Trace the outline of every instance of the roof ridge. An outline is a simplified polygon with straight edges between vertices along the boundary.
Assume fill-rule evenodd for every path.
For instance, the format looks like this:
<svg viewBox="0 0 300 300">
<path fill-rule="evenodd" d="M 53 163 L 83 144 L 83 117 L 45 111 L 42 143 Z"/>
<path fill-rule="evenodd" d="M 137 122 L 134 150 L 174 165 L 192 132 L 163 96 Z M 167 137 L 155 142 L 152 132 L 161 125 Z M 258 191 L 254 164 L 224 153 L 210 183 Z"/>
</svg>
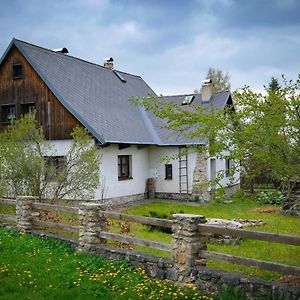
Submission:
<svg viewBox="0 0 300 300">
<path fill-rule="evenodd" d="M 103 69 L 107 71 L 115 71 L 128 75 L 140 78 L 142 77 L 139 75 L 133 74 L 115 69 L 109 69 L 99 64 L 83 59 L 80 58 L 72 55 L 66 55 L 58 52 L 51 49 L 47 48 L 37 45 L 31 43 L 15 38 L 14 39 L 14 40 L 31 46 L 54 53 L 59 55 L 63 55 L 68 58 L 73 59 L 79 60 L 81 62 L 93 65 L 93 66 L 100 67 Z"/>
<path fill-rule="evenodd" d="M 187 94 L 183 94 L 167 95 L 163 95 L 163 97 L 179 97 L 186 96 L 190 96 L 194 95 L 194 96 L 198 95 L 202 95 L 202 93 L 189 93 Z M 230 91 L 220 91 L 216 92 L 213 92 L 212 95 L 223 93 L 230 93 Z"/>
<path fill-rule="evenodd" d="M 170 95 L 166 95 L 162 97 L 173 97 L 188 96 L 196 95 L 200 95 L 202 94 L 194 93 L 190 93 L 186 94 L 182 94 Z"/>
</svg>

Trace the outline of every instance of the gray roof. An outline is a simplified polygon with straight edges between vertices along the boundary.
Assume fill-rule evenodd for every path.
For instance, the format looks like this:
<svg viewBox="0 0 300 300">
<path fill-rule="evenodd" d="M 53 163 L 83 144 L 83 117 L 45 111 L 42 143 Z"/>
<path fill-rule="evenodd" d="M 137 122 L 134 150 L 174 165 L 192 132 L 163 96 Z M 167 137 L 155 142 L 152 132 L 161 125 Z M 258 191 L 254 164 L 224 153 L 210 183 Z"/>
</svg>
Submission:
<svg viewBox="0 0 300 300">
<path fill-rule="evenodd" d="M 168 145 L 181 145 L 193 143 L 201 144 L 206 141 L 192 141 L 162 127 L 162 121 L 154 117 L 152 113 L 147 112 L 142 108 L 132 104 L 127 100 L 132 97 L 142 97 L 149 94 L 156 95 L 153 91 L 141 77 L 123 72 L 117 71 L 124 80 L 120 80 L 114 71 L 99 65 L 21 41 L 13 39 L 0 61 L 0 65 L 11 47 L 15 45 L 66 109 L 84 126 L 89 130 L 92 135 L 102 143 L 122 143 Z M 212 96 L 216 105 L 224 107 L 230 95 L 228 92 Z M 184 95 L 164 97 L 168 101 L 173 101 L 180 104 Z M 196 95 L 195 104 L 198 99 L 201 104 L 201 95 Z"/>
<path fill-rule="evenodd" d="M 165 120 L 155 117 L 153 113 L 148 112 L 149 117 L 155 128 L 160 140 L 165 144 L 172 145 L 178 145 L 201 144 L 206 144 L 207 139 L 203 139 L 199 140 L 194 138 L 192 139 L 188 137 L 183 133 L 179 131 L 169 130 L 166 128 L 166 124 Z M 202 101 L 202 94 L 190 94 L 180 95 L 166 96 L 162 97 L 163 101 L 176 103 L 181 106 L 185 97 L 190 96 L 195 96 L 191 106 L 189 105 L 182 106 L 184 108 L 190 110 L 194 110 L 193 106 L 199 105 L 203 106 L 204 110 L 210 108 L 213 104 L 214 109 L 218 110 L 224 108 L 228 101 L 231 101 L 231 96 L 230 92 L 219 92 L 213 94 L 209 101 Z"/>
</svg>

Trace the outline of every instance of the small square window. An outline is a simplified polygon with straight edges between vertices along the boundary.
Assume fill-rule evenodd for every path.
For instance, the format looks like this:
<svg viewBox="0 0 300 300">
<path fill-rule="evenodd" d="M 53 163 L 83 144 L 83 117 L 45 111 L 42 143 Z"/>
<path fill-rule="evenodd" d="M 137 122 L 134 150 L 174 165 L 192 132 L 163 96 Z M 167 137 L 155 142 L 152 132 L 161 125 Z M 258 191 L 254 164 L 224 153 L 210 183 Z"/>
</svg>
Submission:
<svg viewBox="0 0 300 300">
<path fill-rule="evenodd" d="M 13 79 L 15 79 L 22 78 L 23 74 L 23 65 L 21 64 L 13 64 L 12 71 L 12 75 Z"/>
<path fill-rule="evenodd" d="M 16 118 L 16 109 L 15 105 L 3 105 L 2 108 L 2 116 L 1 121 L 7 123 Z"/>
<path fill-rule="evenodd" d="M 35 111 L 35 103 L 25 103 L 21 104 L 21 114 L 24 115 L 30 113 L 34 113 Z"/>
<path fill-rule="evenodd" d="M 131 155 L 119 155 L 118 158 L 118 180 L 121 180 L 132 179 L 131 168 L 132 159 Z"/>
<path fill-rule="evenodd" d="M 170 180 L 172 179 L 172 164 L 165 164 L 165 179 Z"/>
<path fill-rule="evenodd" d="M 65 167 L 66 165 L 66 158 L 63 156 L 46 156 L 45 158 L 44 156 L 46 170 L 45 174 L 45 178 L 49 180 L 56 180 L 59 176 Z"/>
</svg>

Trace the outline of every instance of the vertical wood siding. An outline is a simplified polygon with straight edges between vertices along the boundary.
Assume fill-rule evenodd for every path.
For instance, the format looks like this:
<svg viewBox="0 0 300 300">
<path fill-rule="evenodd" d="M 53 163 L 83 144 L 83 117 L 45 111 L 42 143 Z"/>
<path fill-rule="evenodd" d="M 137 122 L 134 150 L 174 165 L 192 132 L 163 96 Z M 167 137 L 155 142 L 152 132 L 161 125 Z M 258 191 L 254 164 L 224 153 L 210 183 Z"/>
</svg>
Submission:
<svg viewBox="0 0 300 300">
<path fill-rule="evenodd" d="M 0 131 L 8 124 L 3 124 L 2 111 L 2 104 L 15 104 L 17 119 L 21 113 L 21 104 L 30 103 L 35 103 L 38 123 L 42 127 L 44 134 L 47 139 L 68 139 L 72 130 L 75 126 L 81 126 L 78 120 L 70 113 L 63 106 L 46 85 L 17 48 L 13 47 L 8 54 L 0 67 Z M 12 79 L 12 65 L 20 62 L 23 66 L 23 76 L 19 79 Z M 48 110 L 50 107 L 50 120 L 48 116 Z"/>
</svg>

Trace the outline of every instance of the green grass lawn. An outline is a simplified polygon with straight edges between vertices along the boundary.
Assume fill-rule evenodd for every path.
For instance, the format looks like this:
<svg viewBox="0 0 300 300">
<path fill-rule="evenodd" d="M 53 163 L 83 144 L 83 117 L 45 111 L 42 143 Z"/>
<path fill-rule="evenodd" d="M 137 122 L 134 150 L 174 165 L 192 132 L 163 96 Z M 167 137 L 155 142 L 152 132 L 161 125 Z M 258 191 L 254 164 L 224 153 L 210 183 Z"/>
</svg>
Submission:
<svg viewBox="0 0 300 300">
<path fill-rule="evenodd" d="M 175 286 L 164 280 L 155 280 L 150 278 L 140 269 L 134 269 L 124 262 L 110 262 L 95 256 L 75 253 L 71 248 L 64 243 L 56 240 L 19 235 L 16 230 L 0 228 L 0 299 L 7 300 L 30 299 L 35 300 L 50 299 L 101 299 L 105 300 L 114 299 L 126 300 L 131 299 L 213 299 L 197 291 L 194 286 L 185 288 Z"/>
<path fill-rule="evenodd" d="M 169 216 L 175 213 L 188 213 L 204 215 L 209 218 L 240 219 L 262 219 L 266 224 L 262 226 L 251 227 L 251 230 L 267 231 L 277 233 L 296 235 L 300 235 L 300 218 L 280 214 L 279 208 L 275 206 L 265 205 L 259 204 L 248 198 L 244 198 L 241 200 L 236 200 L 229 204 L 215 203 L 211 202 L 200 205 L 192 205 L 175 202 L 157 201 L 131 209 L 125 211 L 125 213 L 143 216 L 149 216 L 154 211 Z M 226 253 L 234 255 L 281 263 L 289 265 L 300 266 L 300 247 L 289 245 L 244 239 L 239 245 L 224 245 L 208 244 L 208 250 Z M 252 275 L 266 279 L 278 279 L 283 275 L 276 273 L 249 267 L 240 266 L 219 261 L 208 260 L 208 267 L 214 267 L 230 271 L 240 272 L 247 275 Z M 171 235 L 156 231 L 151 232 L 147 226 L 136 224 L 131 224 L 131 232 L 133 235 L 141 238 L 154 240 L 167 243 L 171 243 Z M 157 255 L 169 255 L 165 252 L 138 247 L 138 248 Z M 263 211 L 272 211 L 268 213 Z"/>
</svg>

